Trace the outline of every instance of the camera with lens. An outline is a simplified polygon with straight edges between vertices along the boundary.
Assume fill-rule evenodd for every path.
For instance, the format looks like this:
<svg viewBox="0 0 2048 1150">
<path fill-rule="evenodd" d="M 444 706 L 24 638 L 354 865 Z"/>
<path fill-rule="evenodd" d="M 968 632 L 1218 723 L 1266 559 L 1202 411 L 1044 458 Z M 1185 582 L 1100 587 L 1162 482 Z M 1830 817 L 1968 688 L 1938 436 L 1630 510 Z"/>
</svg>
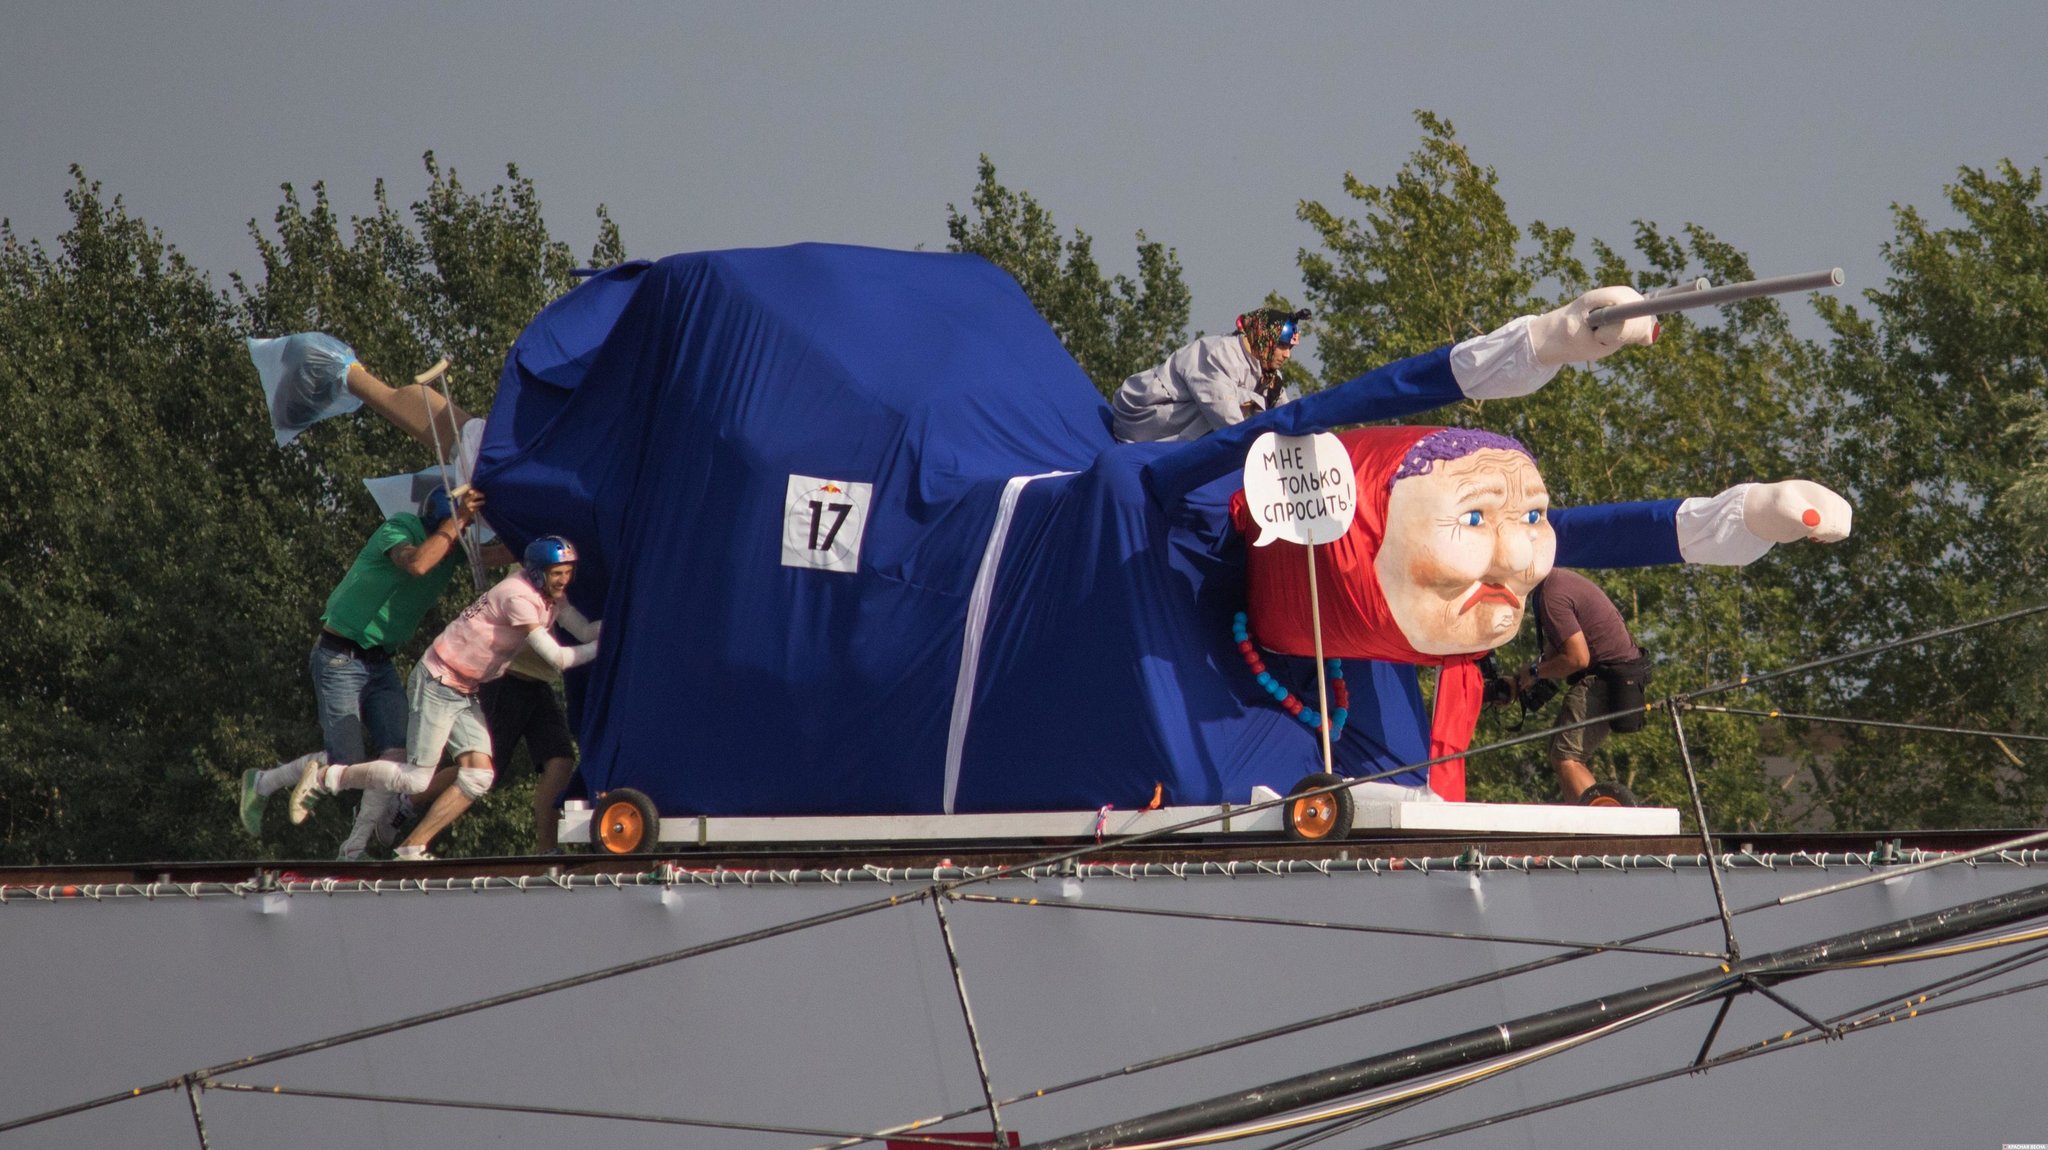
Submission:
<svg viewBox="0 0 2048 1150">
<path fill-rule="evenodd" d="M 1519 698 L 1515 681 L 1501 675 L 1497 657 L 1490 651 L 1475 662 L 1483 680 L 1483 706 L 1502 706 Z"/>
<path fill-rule="evenodd" d="M 1516 679 L 1502 676 L 1495 653 L 1489 652 L 1475 663 L 1483 678 L 1483 705 L 1494 706 L 1518 701 L 1524 714 L 1539 710 L 1560 691 L 1556 682 L 1538 678 L 1526 691 L 1518 691 Z"/>
</svg>

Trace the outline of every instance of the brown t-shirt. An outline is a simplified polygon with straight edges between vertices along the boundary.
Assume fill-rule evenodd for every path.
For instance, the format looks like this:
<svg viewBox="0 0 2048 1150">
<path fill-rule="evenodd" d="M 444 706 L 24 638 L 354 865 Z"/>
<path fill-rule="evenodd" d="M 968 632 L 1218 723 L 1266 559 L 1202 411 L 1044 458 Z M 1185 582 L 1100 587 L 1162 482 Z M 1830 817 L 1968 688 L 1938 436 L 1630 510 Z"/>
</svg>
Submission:
<svg viewBox="0 0 2048 1150">
<path fill-rule="evenodd" d="M 1583 633 L 1593 665 L 1627 662 L 1641 657 L 1620 613 L 1605 593 L 1589 579 L 1569 569 L 1555 568 L 1536 592 L 1538 624 L 1541 631 L 1542 656 L 1546 658 L 1558 651 L 1573 634 Z"/>
</svg>

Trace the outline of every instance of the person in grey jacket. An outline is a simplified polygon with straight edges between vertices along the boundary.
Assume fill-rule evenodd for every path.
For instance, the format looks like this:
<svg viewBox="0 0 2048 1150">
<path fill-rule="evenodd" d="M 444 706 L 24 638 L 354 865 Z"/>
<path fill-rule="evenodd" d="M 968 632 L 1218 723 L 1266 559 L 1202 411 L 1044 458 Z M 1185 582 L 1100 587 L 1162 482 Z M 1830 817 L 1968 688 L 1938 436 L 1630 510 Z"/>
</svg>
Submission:
<svg viewBox="0 0 2048 1150">
<path fill-rule="evenodd" d="M 1235 333 L 1198 339 L 1177 350 L 1162 363 L 1128 378 L 1112 398 L 1115 437 L 1124 442 L 1191 441 L 1278 405 L 1284 386 L 1280 373 L 1299 341 L 1310 312 L 1264 308 L 1238 316 Z"/>
</svg>

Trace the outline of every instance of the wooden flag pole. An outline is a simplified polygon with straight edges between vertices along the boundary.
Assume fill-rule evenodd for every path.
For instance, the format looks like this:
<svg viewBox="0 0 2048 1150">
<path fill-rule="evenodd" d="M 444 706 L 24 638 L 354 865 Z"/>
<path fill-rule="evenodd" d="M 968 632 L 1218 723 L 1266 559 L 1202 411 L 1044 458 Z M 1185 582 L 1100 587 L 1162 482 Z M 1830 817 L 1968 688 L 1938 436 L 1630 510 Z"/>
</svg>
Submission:
<svg viewBox="0 0 2048 1150">
<path fill-rule="evenodd" d="M 1323 638 L 1320 621 L 1319 598 L 1317 587 L 1315 544 L 1306 544 L 1309 588 L 1314 635 L 1315 669 L 1318 688 L 1318 714 L 1324 773 L 1333 775 L 1331 737 L 1331 720 L 1328 703 L 1327 669 L 1324 657 Z"/>
</svg>

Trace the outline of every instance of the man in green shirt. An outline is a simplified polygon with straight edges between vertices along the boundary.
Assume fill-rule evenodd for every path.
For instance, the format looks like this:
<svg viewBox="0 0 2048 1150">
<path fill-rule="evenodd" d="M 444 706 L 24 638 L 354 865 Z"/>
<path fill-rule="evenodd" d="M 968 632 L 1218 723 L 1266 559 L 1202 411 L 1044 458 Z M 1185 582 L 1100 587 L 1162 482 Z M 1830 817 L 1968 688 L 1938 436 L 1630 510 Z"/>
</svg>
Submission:
<svg viewBox="0 0 2048 1150">
<path fill-rule="evenodd" d="M 384 521 L 363 546 L 346 575 L 330 594 L 309 662 L 327 763 L 353 763 L 404 748 L 407 730 L 407 704 L 391 657 L 409 639 L 462 564 L 459 536 L 483 505 L 482 494 L 470 488 L 452 503 L 443 487 L 436 487 L 422 500 L 417 514 L 402 512 Z M 241 817 L 250 834 L 259 834 L 265 798 L 296 780 L 297 772 L 250 770 L 242 778 Z M 383 812 L 370 811 L 360 818 L 340 854 L 345 859 L 360 857 Z"/>
</svg>

